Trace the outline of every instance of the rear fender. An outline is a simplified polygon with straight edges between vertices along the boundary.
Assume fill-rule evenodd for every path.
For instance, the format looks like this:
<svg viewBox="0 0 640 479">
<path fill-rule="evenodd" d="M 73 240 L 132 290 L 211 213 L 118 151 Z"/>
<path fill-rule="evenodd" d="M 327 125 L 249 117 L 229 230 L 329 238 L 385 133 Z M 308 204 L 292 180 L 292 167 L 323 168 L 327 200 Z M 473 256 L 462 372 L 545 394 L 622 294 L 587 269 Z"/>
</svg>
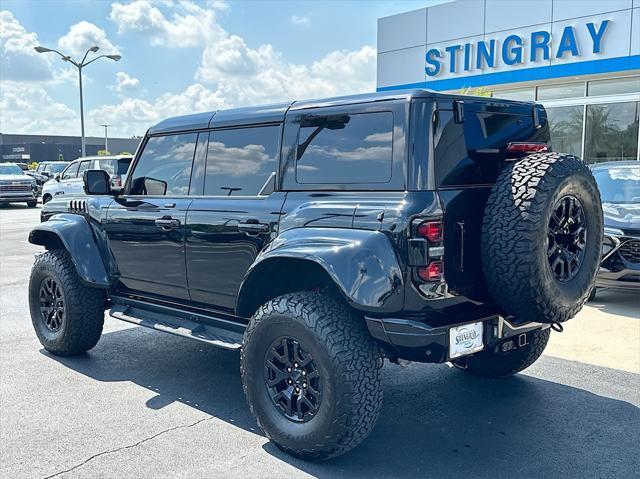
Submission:
<svg viewBox="0 0 640 479">
<path fill-rule="evenodd" d="M 343 229 L 339 228 L 295 228 L 283 232 L 261 253 L 247 273 L 239 291 L 238 302 L 241 303 L 245 289 L 253 274 L 260 270 L 262 264 L 281 258 L 298 259 L 314 262 L 325 271 L 350 304 L 355 308 L 365 311 L 388 312 L 401 310 L 403 301 L 402 288 L 403 281 L 400 267 L 392 244 L 388 237 L 382 233 L 375 231 Z M 277 281 L 279 278 L 270 278 L 269 281 Z M 290 271 L 294 276 L 297 271 Z"/>
<path fill-rule="evenodd" d="M 51 249 L 63 247 L 68 251 L 75 266 L 80 279 L 85 283 L 92 286 L 107 288 L 112 285 L 99 248 L 90 225 L 84 216 L 73 214 L 56 214 L 47 221 L 40 224 L 33 228 L 29 235 L 29 243 L 41 245 Z"/>
</svg>

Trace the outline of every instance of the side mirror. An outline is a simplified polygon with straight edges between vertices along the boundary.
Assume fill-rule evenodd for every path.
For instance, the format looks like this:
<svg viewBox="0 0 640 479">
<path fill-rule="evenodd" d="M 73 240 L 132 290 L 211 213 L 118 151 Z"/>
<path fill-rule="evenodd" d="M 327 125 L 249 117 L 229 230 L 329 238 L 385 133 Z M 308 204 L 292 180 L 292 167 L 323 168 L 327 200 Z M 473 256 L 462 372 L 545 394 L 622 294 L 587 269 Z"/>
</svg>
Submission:
<svg viewBox="0 0 640 479">
<path fill-rule="evenodd" d="M 110 192 L 110 178 L 108 173 L 103 170 L 91 170 L 85 170 L 83 175 L 84 191 L 87 195 L 108 195 Z"/>
<path fill-rule="evenodd" d="M 61 177 L 60 173 L 57 173 L 54 177 L 55 181 L 59 182 L 61 178 Z"/>
</svg>

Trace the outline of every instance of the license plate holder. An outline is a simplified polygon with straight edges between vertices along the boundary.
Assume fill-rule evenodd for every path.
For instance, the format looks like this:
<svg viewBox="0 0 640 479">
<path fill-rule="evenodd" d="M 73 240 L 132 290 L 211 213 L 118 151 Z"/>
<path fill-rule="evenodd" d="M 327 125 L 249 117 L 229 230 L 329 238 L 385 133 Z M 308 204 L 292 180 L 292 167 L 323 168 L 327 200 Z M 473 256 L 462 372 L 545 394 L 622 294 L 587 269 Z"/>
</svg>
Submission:
<svg viewBox="0 0 640 479">
<path fill-rule="evenodd" d="M 483 333 L 484 331 L 483 322 L 475 322 L 451 327 L 449 330 L 449 358 L 453 359 L 475 353 L 484 349 Z"/>
</svg>

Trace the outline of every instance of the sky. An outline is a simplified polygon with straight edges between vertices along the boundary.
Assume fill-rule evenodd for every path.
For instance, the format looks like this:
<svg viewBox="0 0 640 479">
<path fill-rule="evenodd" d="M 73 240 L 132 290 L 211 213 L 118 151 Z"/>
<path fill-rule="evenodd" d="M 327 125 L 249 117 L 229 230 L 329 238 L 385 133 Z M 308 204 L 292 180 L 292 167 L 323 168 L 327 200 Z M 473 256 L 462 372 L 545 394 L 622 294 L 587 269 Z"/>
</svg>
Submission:
<svg viewBox="0 0 640 479">
<path fill-rule="evenodd" d="M 287 100 L 315 98 L 375 90 L 376 64 L 376 26 L 378 18 L 439 3 L 447 0 L 358 1 L 156 0 L 111 1 L 93 0 L 1 0 L 0 8 L 0 133 L 79 135 L 79 100 L 77 70 L 54 53 L 37 54 L 32 47 L 40 45 L 55 49 L 80 61 L 88 47 L 100 46 L 99 54 L 121 54 L 122 58 L 118 63 L 103 57 L 83 70 L 85 123 L 87 136 L 102 136 L 102 124 L 110 124 L 109 136 L 128 137 L 144 134 L 148 127 L 167 117 L 217 109 Z"/>
</svg>

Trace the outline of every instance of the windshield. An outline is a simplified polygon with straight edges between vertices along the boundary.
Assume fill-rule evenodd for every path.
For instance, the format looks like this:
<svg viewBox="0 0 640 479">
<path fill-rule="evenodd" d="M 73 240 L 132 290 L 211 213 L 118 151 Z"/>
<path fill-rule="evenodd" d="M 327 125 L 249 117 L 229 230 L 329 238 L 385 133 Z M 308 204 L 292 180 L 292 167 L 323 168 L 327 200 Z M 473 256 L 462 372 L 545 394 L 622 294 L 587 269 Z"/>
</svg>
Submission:
<svg viewBox="0 0 640 479">
<path fill-rule="evenodd" d="M 601 194 L 601 198 L 604 203 L 640 203 L 640 164 L 636 165 L 612 166 L 608 168 L 597 169 L 593 172 Z"/>
<path fill-rule="evenodd" d="M 22 170 L 19 166 L 11 164 L 0 164 L 0 175 L 22 175 L 24 174 Z"/>
</svg>

